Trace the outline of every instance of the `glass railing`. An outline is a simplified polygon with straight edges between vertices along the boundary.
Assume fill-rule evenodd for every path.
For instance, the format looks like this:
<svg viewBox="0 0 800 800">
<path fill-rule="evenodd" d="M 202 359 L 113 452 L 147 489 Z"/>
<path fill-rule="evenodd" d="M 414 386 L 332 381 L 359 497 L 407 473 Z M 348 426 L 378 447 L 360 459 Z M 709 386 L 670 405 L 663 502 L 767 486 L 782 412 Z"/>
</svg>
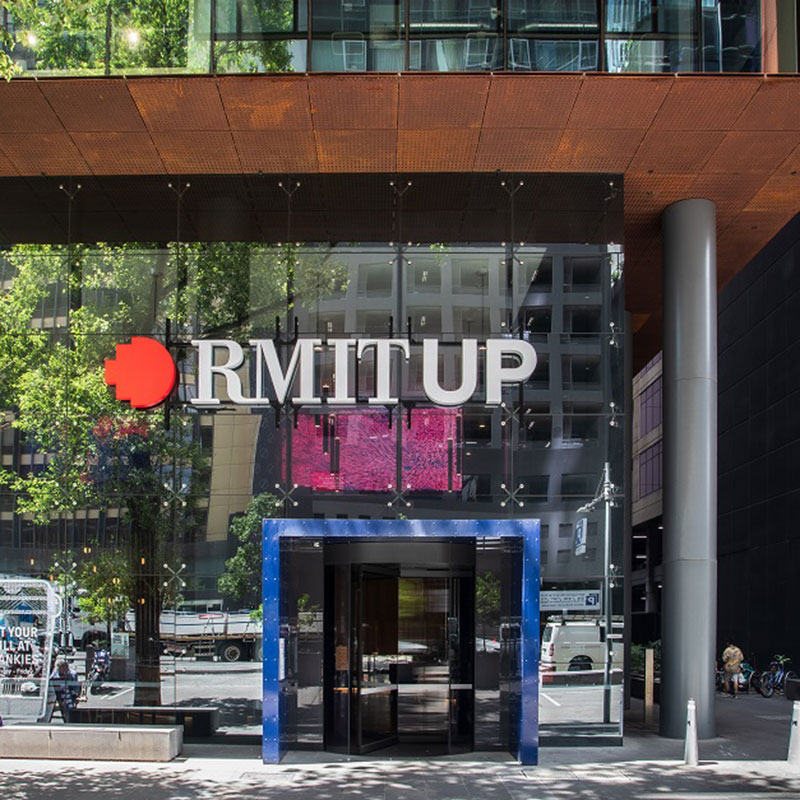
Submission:
<svg viewBox="0 0 800 800">
<path fill-rule="evenodd" d="M 724 7 L 721 0 L 607 0 L 601 8 L 597 0 L 315 0 L 311 10 L 309 0 L 266 0 L 170 0 L 156 5 L 149 0 L 120 7 L 110 3 L 98 14 L 89 13 L 84 5 L 45 0 L 36 4 L 13 0 L 0 0 L 0 21 L 7 34 L 3 48 L 20 75 L 114 75 L 204 73 L 379 72 L 425 71 L 436 72 L 502 71 L 674 73 L 691 71 L 748 72 L 761 70 L 760 9 L 758 0 L 741 3 L 734 12 Z"/>
</svg>

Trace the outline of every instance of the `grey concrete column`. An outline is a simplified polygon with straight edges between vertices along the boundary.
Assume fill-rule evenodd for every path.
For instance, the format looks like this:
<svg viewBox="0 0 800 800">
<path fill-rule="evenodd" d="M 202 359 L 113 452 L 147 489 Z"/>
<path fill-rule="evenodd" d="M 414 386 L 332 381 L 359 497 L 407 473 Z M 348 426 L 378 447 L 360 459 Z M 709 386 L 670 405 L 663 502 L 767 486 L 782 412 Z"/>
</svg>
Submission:
<svg viewBox="0 0 800 800">
<path fill-rule="evenodd" d="M 661 735 L 680 739 L 685 733 L 687 701 L 692 697 L 697 703 L 697 728 L 700 739 L 715 736 L 715 691 L 714 674 L 716 641 L 717 569 L 717 350 L 716 210 L 712 201 L 691 198 L 669 206 L 662 215 L 664 340 L 663 345 L 663 527 L 662 679 L 660 709 Z"/>
</svg>

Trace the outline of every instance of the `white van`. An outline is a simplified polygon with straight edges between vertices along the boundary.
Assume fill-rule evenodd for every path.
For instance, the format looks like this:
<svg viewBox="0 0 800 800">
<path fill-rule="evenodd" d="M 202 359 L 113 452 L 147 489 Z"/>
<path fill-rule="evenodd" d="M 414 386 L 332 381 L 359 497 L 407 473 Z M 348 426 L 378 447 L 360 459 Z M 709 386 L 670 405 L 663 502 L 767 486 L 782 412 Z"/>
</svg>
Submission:
<svg viewBox="0 0 800 800">
<path fill-rule="evenodd" d="M 540 666 L 542 672 L 568 672 L 604 669 L 606 656 L 605 627 L 605 618 L 593 617 L 551 617 L 545 625 L 542 635 Z M 612 669 L 623 669 L 622 619 L 615 618 L 612 625 L 613 633 Z"/>
</svg>

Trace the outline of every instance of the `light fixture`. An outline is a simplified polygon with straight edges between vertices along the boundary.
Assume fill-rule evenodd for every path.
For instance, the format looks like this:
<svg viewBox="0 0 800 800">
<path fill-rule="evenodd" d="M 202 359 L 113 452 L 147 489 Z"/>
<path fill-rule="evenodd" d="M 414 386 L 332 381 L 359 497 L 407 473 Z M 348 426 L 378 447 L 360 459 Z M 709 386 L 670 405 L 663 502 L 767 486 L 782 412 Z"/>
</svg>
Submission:
<svg viewBox="0 0 800 800">
<path fill-rule="evenodd" d="M 125 37 L 127 44 L 131 47 L 137 47 L 141 41 L 141 37 L 139 32 L 135 29 L 128 29 L 125 33 Z"/>
<path fill-rule="evenodd" d="M 29 32 L 26 36 L 25 42 L 29 47 L 34 48 L 38 45 L 38 38 L 35 33 Z"/>
</svg>

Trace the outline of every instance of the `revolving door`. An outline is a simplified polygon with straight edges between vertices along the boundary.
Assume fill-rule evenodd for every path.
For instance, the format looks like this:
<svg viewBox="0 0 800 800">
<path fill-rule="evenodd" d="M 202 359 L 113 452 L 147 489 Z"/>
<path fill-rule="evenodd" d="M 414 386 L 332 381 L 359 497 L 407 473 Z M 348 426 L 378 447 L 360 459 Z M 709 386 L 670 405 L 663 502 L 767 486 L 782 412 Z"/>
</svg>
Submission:
<svg viewBox="0 0 800 800">
<path fill-rule="evenodd" d="M 395 745 L 424 754 L 464 752 L 472 749 L 474 718 L 474 544 L 465 542 L 377 542 L 336 543 L 326 546 L 325 567 L 326 616 L 324 672 L 326 749 L 359 755 Z"/>
</svg>

